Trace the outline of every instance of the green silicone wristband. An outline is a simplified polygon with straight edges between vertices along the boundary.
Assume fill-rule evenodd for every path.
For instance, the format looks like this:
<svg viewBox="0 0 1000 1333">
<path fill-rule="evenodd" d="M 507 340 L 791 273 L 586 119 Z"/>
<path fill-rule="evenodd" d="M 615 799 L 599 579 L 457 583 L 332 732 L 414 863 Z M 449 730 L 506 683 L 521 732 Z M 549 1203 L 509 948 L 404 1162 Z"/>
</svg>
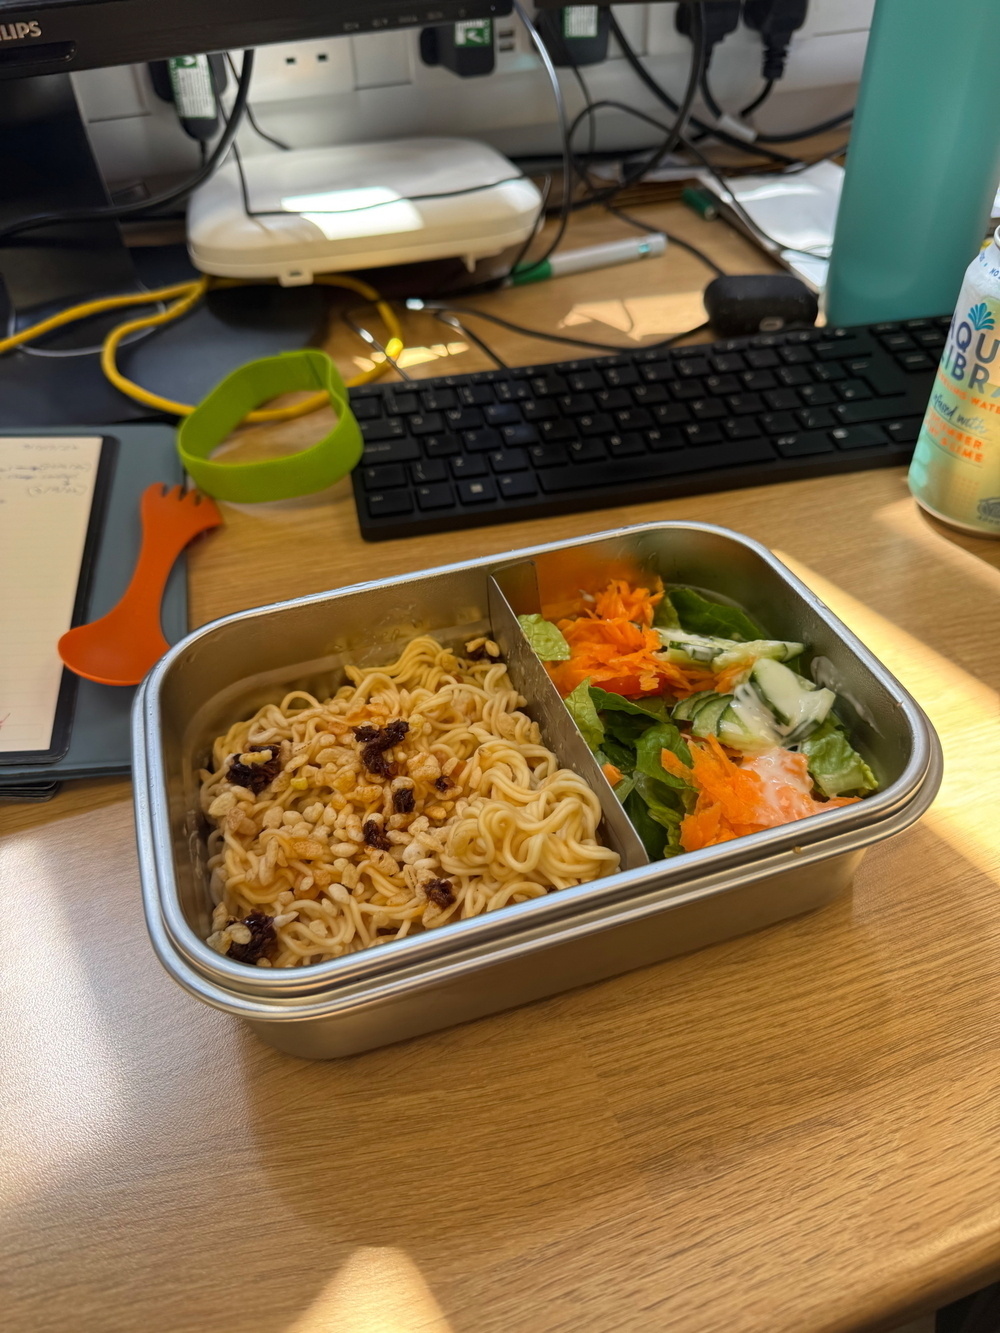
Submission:
<svg viewBox="0 0 1000 1333">
<path fill-rule="evenodd" d="M 215 498 L 240 504 L 287 499 L 322 490 L 345 476 L 360 460 L 363 450 L 362 434 L 349 407 L 347 388 L 328 355 L 317 349 L 304 349 L 248 363 L 225 378 L 181 424 L 177 438 L 178 453 L 186 470 L 200 489 Z M 280 395 L 301 389 L 327 393 L 339 419 L 335 428 L 318 443 L 296 454 L 250 463 L 229 462 L 211 459 L 210 455 L 250 412 Z"/>
</svg>

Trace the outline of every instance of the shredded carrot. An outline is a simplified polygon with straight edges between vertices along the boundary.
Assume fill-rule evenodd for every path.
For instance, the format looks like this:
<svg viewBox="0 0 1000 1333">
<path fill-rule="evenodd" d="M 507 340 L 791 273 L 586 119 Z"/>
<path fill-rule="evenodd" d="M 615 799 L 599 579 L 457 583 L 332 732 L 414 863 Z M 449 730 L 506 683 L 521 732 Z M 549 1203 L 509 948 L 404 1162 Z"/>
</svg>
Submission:
<svg viewBox="0 0 1000 1333">
<path fill-rule="evenodd" d="M 594 610 L 586 609 L 579 617 L 561 620 L 558 625 L 570 646 L 572 656 L 568 661 L 552 664 L 549 672 L 564 698 L 586 678 L 610 692 L 632 697 L 670 693 L 679 699 L 712 686 L 714 678 L 711 672 L 701 668 L 686 668 L 670 662 L 660 655 L 662 647 L 659 637 L 651 627 L 656 604 L 663 598 L 662 584 L 658 591 L 632 587 L 623 580 L 612 580 L 594 601 Z"/>
<path fill-rule="evenodd" d="M 622 772 L 613 764 L 609 762 L 602 765 L 602 771 L 612 787 L 616 786 L 622 779 Z"/>
<path fill-rule="evenodd" d="M 688 739 L 692 762 L 690 769 L 668 749 L 660 753 L 664 769 L 690 782 L 699 790 L 694 811 L 681 822 L 680 842 L 685 851 L 695 850 L 782 825 L 827 810 L 854 803 L 857 798 L 837 798 L 822 803 L 811 796 L 807 757 L 777 747 L 740 765 L 731 758 L 716 738 L 710 736 L 703 741 Z"/>
</svg>

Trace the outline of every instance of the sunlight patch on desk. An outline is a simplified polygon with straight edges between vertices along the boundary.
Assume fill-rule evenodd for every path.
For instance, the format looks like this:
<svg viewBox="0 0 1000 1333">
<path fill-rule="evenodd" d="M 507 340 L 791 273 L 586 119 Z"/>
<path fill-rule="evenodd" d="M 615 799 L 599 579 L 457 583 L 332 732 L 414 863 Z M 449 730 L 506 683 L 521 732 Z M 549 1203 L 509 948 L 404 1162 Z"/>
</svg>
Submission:
<svg viewBox="0 0 1000 1333">
<path fill-rule="evenodd" d="M 10 1212 L 103 1146 L 107 1125 L 122 1108 L 125 1098 L 120 1056 L 80 954 L 80 936 L 87 916 L 79 912 L 74 922 L 71 895 L 81 881 L 71 874 L 67 880 L 65 863 L 52 863 L 45 857 L 45 828 L 0 842 L 0 881 L 23 886 L 21 900 L 6 903 L 0 940 L 4 970 L 18 981 L 6 987 L 0 1047 L 0 1063 L 4 1072 L 0 1100 L 0 1114 L 5 1126 L 5 1149 L 0 1181 L 0 1211 Z"/>
<path fill-rule="evenodd" d="M 970 797 L 970 773 L 974 755 L 976 787 L 985 790 L 1000 782 L 1000 696 L 998 692 L 789 554 L 777 549 L 773 553 L 813 590 L 859 637 L 915 697 L 941 735 L 944 748 L 944 776 L 940 793 L 923 821 L 969 862 L 1000 885 L 1000 840 L 984 831 L 981 811 Z"/>
<path fill-rule="evenodd" d="M 700 294 L 695 292 L 686 292 L 583 302 L 577 303 L 559 323 L 560 328 L 570 329 L 596 323 L 615 330 L 637 343 L 652 337 L 668 337 L 694 327 L 705 320 L 705 313 Z"/>
<path fill-rule="evenodd" d="M 904 498 L 874 510 L 874 519 L 908 542 L 914 542 L 931 552 L 938 563 L 947 565 L 958 573 L 963 580 L 973 580 L 995 596 L 1000 597 L 1000 570 L 964 547 L 944 536 L 923 515 L 911 498 Z M 956 532 L 955 537 L 960 539 L 962 535 Z"/>
<path fill-rule="evenodd" d="M 354 1252 L 303 1313 L 286 1328 L 282 1333 L 450 1333 L 451 1328 L 418 1267 L 403 1250 L 392 1247 L 362 1247 Z"/>
<path fill-rule="evenodd" d="M 464 354 L 470 350 L 469 345 L 461 341 L 415 347 L 407 346 L 397 359 L 397 365 L 405 369 Z M 371 371 L 376 365 L 383 364 L 386 359 L 382 356 L 377 354 L 371 358 L 358 356 L 353 358 L 353 364 L 363 373 Z"/>
</svg>

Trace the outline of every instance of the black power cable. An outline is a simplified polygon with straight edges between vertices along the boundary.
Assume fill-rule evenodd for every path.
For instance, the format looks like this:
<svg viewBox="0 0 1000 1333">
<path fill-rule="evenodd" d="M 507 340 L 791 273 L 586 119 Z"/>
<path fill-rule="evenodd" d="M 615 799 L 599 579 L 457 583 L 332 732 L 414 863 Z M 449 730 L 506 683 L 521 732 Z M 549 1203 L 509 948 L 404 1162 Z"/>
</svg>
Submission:
<svg viewBox="0 0 1000 1333">
<path fill-rule="evenodd" d="M 254 61 L 254 51 L 245 50 L 243 57 L 236 95 L 229 118 L 217 143 L 197 172 L 182 184 L 151 198 L 131 203 L 101 205 L 27 217 L 0 228 L 0 244 L 5 244 L 12 238 L 25 232 L 59 224 L 94 221 L 107 218 L 121 219 L 146 213 L 187 197 L 190 193 L 211 176 L 227 155 L 233 143 L 246 109 Z"/>
<path fill-rule="evenodd" d="M 246 117 L 249 124 L 260 138 L 282 151 L 292 151 L 290 145 L 267 132 L 262 128 L 257 120 L 252 104 L 248 102 L 246 108 Z M 231 54 L 227 52 L 225 58 L 233 77 L 238 80 L 238 75 Z"/>
</svg>

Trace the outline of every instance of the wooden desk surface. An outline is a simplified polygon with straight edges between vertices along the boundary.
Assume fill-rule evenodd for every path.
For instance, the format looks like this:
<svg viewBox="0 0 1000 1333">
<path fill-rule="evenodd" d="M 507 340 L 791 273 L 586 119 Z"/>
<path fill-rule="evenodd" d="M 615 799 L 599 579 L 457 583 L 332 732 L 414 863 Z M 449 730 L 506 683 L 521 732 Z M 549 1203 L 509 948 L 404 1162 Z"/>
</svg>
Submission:
<svg viewBox="0 0 1000 1333">
<path fill-rule="evenodd" d="M 868 854 L 851 896 L 823 911 L 747 938 L 484 1021 L 334 1064 L 311 1064 L 284 1057 L 180 991 L 155 963 L 142 922 L 128 783 L 75 783 L 48 807 L 0 807 L 3 1009 L 3 1324 L 14 1333 L 637 1333 L 810 1333 L 885 1328 L 1000 1275 L 1000 728 L 1000 543 L 951 537 L 919 516 L 896 469 L 368 546 L 359 541 L 348 486 L 290 505 L 226 510 L 227 524 L 191 557 L 193 622 L 256 603 L 505 548 L 653 518 L 698 518 L 734 527 L 768 544 L 832 605 L 916 695 L 941 731 L 948 767 L 940 799 L 918 827 Z M 566 319 L 585 337 L 663 336 L 697 322 L 703 273 L 693 258 L 674 250 L 661 260 L 488 298 L 515 318 L 549 328 Z M 762 263 L 734 234 L 669 207 L 656 212 L 738 272 Z M 562 356 L 560 350 L 491 334 L 488 338 L 520 361 Z M 428 320 L 408 326 L 415 342 L 459 341 Z M 479 353 L 448 358 L 456 372 L 484 365 Z M 610 235 L 617 222 L 580 225 Z"/>
</svg>

